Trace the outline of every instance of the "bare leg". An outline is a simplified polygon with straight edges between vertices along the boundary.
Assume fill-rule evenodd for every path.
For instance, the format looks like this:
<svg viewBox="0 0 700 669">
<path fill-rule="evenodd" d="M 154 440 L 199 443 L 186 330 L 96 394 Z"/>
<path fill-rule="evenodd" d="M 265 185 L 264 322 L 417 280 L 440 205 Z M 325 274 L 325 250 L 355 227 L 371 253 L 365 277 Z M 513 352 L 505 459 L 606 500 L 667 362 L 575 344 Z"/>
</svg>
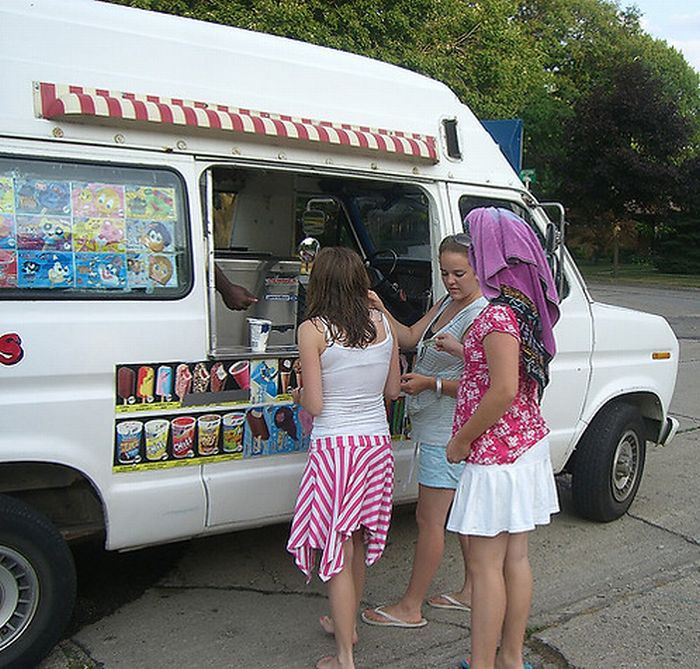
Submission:
<svg viewBox="0 0 700 669">
<path fill-rule="evenodd" d="M 469 539 L 467 535 L 458 535 L 464 563 L 464 582 L 461 590 L 453 593 L 453 597 L 466 604 L 470 604 L 471 600 L 471 582 L 469 578 L 468 563 Z"/>
<path fill-rule="evenodd" d="M 317 665 L 317 669 L 354 669 L 353 646 L 353 637 L 361 594 L 361 590 L 357 590 L 357 585 L 364 586 L 364 547 L 360 531 L 354 533 L 352 538 L 343 544 L 344 558 L 344 565 L 342 571 L 329 580 L 329 597 L 336 644 L 336 657 L 323 657 Z M 362 568 L 357 562 L 362 561 Z"/>
<path fill-rule="evenodd" d="M 471 669 L 494 669 L 498 642 L 503 625 L 506 608 L 506 590 L 504 574 L 504 565 L 508 544 L 508 533 L 502 533 L 494 537 L 469 536 L 469 567 L 472 586 L 472 602 L 471 625 L 472 640 L 471 653 Z"/>
<path fill-rule="evenodd" d="M 422 617 L 422 605 L 436 571 L 443 556 L 445 539 L 445 522 L 455 491 L 451 489 L 435 488 L 420 485 L 416 514 L 418 533 L 411 576 L 406 590 L 401 599 L 395 604 L 381 607 L 389 614 L 406 622 L 419 622 Z M 382 618 L 368 608 L 364 614 L 382 623 Z"/>
<path fill-rule="evenodd" d="M 532 592 L 532 575 L 528 555 L 528 533 L 509 534 L 507 553 L 505 559 L 504 571 L 507 601 L 502 637 L 496 665 L 500 669 L 522 669 L 523 665 L 522 656 L 524 638 L 531 604 Z"/>
<path fill-rule="evenodd" d="M 354 546 L 352 565 L 352 576 L 356 594 L 357 592 L 358 607 L 364 588 L 366 568 L 365 557 L 365 550 L 363 536 L 364 531 L 362 529 L 352 534 L 352 539 Z M 325 632 L 332 635 L 335 633 L 335 625 L 332 617 L 327 615 L 322 615 L 319 619 L 319 623 Z M 352 640 L 352 644 L 356 644 L 358 639 L 357 627 L 355 623 Z"/>
</svg>

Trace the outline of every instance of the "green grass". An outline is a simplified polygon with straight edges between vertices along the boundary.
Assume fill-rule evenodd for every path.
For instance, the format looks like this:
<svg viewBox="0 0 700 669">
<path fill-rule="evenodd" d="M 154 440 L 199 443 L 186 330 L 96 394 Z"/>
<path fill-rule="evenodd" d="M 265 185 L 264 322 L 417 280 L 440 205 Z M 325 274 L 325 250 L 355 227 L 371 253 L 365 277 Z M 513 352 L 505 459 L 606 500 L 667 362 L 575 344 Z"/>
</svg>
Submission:
<svg viewBox="0 0 700 669">
<path fill-rule="evenodd" d="M 583 262 L 578 262 L 577 264 L 586 281 L 615 284 L 629 284 L 668 287 L 677 287 L 700 288 L 700 275 L 664 274 L 651 265 L 643 264 L 619 264 L 617 276 L 613 276 L 613 270 L 612 263 L 599 262 L 595 264 Z"/>
</svg>

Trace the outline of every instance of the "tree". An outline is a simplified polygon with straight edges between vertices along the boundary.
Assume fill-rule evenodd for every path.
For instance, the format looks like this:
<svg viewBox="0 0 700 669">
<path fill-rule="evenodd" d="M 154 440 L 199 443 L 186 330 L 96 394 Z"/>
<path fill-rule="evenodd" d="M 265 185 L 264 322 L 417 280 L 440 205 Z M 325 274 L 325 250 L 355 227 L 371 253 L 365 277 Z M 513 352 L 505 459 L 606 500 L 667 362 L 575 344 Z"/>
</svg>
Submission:
<svg viewBox="0 0 700 669">
<path fill-rule="evenodd" d="M 532 88 L 540 85 L 542 69 L 529 37 L 514 19 L 519 7 L 519 0 L 483 0 L 479 3 L 458 0 L 111 0 L 119 4 L 195 18 L 283 36 L 363 55 L 399 65 L 444 82 L 482 118 L 504 118 L 523 108 Z"/>
</svg>

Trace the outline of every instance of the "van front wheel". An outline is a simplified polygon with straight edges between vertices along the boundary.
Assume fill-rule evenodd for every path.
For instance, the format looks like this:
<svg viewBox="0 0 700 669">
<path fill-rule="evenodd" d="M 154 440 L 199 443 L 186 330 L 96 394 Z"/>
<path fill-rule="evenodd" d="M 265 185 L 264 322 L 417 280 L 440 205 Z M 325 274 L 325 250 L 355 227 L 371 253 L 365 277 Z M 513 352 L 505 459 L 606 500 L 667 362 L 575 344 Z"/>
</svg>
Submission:
<svg viewBox="0 0 700 669">
<path fill-rule="evenodd" d="M 61 535 L 48 519 L 20 500 L 0 494 L 0 666 L 12 669 L 35 666 L 55 645 L 71 617 L 76 591 L 76 576 L 72 555 Z"/>
<path fill-rule="evenodd" d="M 603 409 L 587 429 L 577 447 L 572 482 L 572 490 L 574 506 L 577 513 L 588 519 L 605 522 L 617 519 L 627 511 L 633 500 L 640 484 L 645 462 L 646 449 L 644 423 L 640 413 L 636 407 L 622 403 L 615 403 Z"/>
</svg>

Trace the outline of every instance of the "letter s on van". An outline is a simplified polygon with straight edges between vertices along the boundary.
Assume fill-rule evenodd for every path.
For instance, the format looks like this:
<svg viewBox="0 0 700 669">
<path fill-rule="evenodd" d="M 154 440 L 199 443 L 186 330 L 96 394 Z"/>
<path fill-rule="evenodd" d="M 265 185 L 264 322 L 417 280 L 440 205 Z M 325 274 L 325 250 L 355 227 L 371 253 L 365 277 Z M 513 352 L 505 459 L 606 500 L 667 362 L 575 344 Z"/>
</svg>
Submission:
<svg viewBox="0 0 700 669">
<path fill-rule="evenodd" d="M 24 356 L 21 339 L 17 333 L 8 333 L 6 334 L 0 335 L 0 364 L 7 366 L 14 365 L 20 362 Z"/>
</svg>

